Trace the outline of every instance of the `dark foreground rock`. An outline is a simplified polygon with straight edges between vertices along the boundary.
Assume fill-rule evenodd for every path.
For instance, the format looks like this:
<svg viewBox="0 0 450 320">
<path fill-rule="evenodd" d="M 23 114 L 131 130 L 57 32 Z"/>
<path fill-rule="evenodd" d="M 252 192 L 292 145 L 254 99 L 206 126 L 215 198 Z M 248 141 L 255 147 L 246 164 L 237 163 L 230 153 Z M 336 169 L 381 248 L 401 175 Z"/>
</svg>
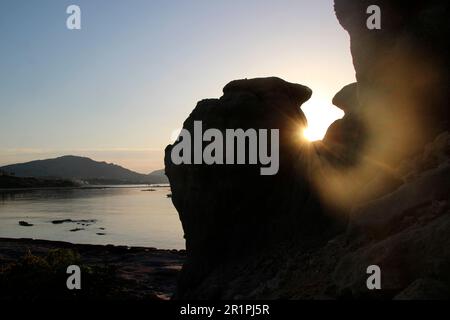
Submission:
<svg viewBox="0 0 450 320">
<path fill-rule="evenodd" d="M 166 149 L 166 171 L 171 184 L 173 202 L 179 213 L 185 234 L 188 257 L 180 279 L 179 296 L 187 296 L 212 271 L 231 261 L 238 261 L 247 256 L 257 256 L 282 242 L 297 241 L 313 247 L 327 240 L 336 230 L 338 223 L 322 210 L 316 194 L 307 181 L 306 163 L 300 159 L 307 157 L 309 145 L 301 137 L 302 129 L 307 124 L 300 107 L 311 95 L 311 90 L 305 86 L 289 83 L 277 78 L 232 81 L 223 89 L 224 95 L 219 99 L 202 100 L 182 126 L 193 134 L 193 121 L 202 121 L 204 130 L 211 128 L 219 129 L 225 136 L 225 129 L 280 129 L 279 150 L 279 170 L 276 175 L 262 176 L 258 165 L 176 165 L 171 162 L 171 151 L 176 144 Z"/>
<path fill-rule="evenodd" d="M 367 134 L 361 112 L 361 107 L 358 98 L 358 87 L 357 83 L 352 83 L 341 89 L 333 98 L 332 103 L 339 108 L 343 110 L 345 114 L 343 118 L 336 121 L 329 127 L 325 136 L 322 142 L 326 147 L 319 151 L 325 155 L 328 161 L 339 168 L 351 166 L 357 164 L 360 159 L 362 150 L 367 139 Z"/>
<path fill-rule="evenodd" d="M 172 188 L 172 199 L 180 215 L 187 243 L 187 257 L 178 286 L 177 298 L 226 299 L 449 299 L 450 241 L 449 181 L 450 176 L 448 58 L 449 40 L 449 1 L 369 1 L 335 0 L 335 9 L 339 22 L 349 33 L 357 83 L 346 86 L 336 96 L 332 103 L 345 110 L 347 116 L 333 124 L 322 143 L 308 144 L 294 138 L 306 123 L 299 107 L 311 94 L 309 89 L 274 78 L 234 81 L 225 87 L 223 98 L 200 101 L 183 126 L 192 133 L 194 120 L 202 120 L 208 128 L 280 128 L 280 170 L 277 176 L 261 177 L 255 167 L 174 165 L 170 158 L 171 145 L 166 150 L 166 169 Z M 367 6 L 377 4 L 382 10 L 382 30 L 369 30 L 366 26 Z M 381 290 L 370 290 L 367 286 L 367 268 L 373 264 L 381 268 Z M 349 220 L 347 229 L 338 229 L 336 221 Z"/>
<path fill-rule="evenodd" d="M 0 300 L 41 300 L 49 299 L 78 300 L 82 299 L 93 300 L 117 299 L 124 300 L 165 300 L 170 298 L 175 290 L 176 279 L 185 257 L 184 251 L 170 250 L 160 250 L 152 248 L 70 244 L 72 243 L 39 240 L 21 239 L 4 239 L 0 240 Z M 69 291 L 66 286 L 67 275 L 66 270 L 68 266 L 74 264 L 80 266 L 82 273 L 82 291 Z"/>
<path fill-rule="evenodd" d="M 450 180 L 449 164 L 450 139 L 444 139 L 450 135 L 444 132 L 433 142 L 425 146 L 424 151 L 398 167 L 397 174 L 405 180 L 402 186 L 386 196 L 376 199 L 356 208 L 352 212 L 348 229 L 319 246 L 306 246 L 300 240 L 284 243 L 236 260 L 228 260 L 207 274 L 200 283 L 193 287 L 181 298 L 218 299 L 450 299 L 450 278 L 448 274 L 450 267 L 450 213 L 449 190 L 446 186 Z M 381 290 L 368 291 L 366 283 L 368 277 L 367 267 L 371 265 L 378 265 L 381 269 Z"/>
</svg>

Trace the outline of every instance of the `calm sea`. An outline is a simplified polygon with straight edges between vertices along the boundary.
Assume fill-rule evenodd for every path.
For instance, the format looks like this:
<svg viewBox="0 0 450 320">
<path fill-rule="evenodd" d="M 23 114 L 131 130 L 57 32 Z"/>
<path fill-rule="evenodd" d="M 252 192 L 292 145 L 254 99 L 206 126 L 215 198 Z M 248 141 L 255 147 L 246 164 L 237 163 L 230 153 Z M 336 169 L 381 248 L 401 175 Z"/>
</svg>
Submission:
<svg viewBox="0 0 450 320">
<path fill-rule="evenodd" d="M 87 244 L 106 244 L 155 247 L 162 249 L 180 249 L 184 248 L 183 234 L 178 215 L 171 201 L 167 196 L 170 192 L 169 187 L 153 188 L 156 191 L 144 191 L 152 188 L 147 186 L 127 186 L 121 187 L 90 189 L 44 190 L 33 190 L 24 192 L 0 193 L 0 237 L 56 240 Z M 20 226 L 18 221 L 24 221 L 34 226 Z M 56 220 L 68 220 L 72 221 L 60 223 L 52 223 Z"/>
</svg>

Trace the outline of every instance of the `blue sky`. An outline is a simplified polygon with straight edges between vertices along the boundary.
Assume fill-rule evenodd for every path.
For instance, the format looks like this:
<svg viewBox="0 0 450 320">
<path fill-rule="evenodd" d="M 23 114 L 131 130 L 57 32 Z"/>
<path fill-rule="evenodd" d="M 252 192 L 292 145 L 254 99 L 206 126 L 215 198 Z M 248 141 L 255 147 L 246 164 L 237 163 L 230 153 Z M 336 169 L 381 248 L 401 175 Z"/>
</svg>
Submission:
<svg viewBox="0 0 450 320">
<path fill-rule="evenodd" d="M 126 1 L 102 0 L 43 0 L 37 1 L 1 0 L 0 8 L 0 165 L 68 154 L 84 155 L 99 160 L 117 163 L 140 172 L 146 172 L 163 167 L 163 149 L 170 141 L 171 132 L 180 127 L 198 100 L 220 96 L 224 85 L 234 79 L 267 76 L 276 76 L 309 86 L 314 92 L 312 100 L 307 107 L 312 109 L 316 117 L 322 117 L 329 110 L 332 114 L 331 98 L 344 85 L 354 81 L 354 73 L 350 56 L 348 35 L 339 25 L 334 15 L 332 0 L 303 1 L 299 0 L 176 0 L 130 0 Z M 73 31 L 66 29 L 66 8 L 71 4 L 79 5 L 82 13 L 82 30 Z"/>
</svg>

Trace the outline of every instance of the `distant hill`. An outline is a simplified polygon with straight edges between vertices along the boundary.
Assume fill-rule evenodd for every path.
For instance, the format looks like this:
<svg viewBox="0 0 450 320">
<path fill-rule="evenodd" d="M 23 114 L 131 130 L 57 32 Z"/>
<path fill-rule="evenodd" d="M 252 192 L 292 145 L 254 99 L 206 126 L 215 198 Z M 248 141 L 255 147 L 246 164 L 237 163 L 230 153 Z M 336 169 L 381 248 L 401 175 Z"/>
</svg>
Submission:
<svg viewBox="0 0 450 320">
<path fill-rule="evenodd" d="M 135 172 L 115 164 L 95 161 L 87 157 L 71 156 L 63 156 L 54 159 L 38 160 L 25 163 L 15 164 L 0 167 L 0 170 L 18 177 L 54 178 L 78 180 L 82 180 L 92 184 L 135 184 L 146 183 L 151 184 L 168 183 L 168 180 L 164 173 L 164 170 L 158 170 L 147 175 Z"/>
</svg>

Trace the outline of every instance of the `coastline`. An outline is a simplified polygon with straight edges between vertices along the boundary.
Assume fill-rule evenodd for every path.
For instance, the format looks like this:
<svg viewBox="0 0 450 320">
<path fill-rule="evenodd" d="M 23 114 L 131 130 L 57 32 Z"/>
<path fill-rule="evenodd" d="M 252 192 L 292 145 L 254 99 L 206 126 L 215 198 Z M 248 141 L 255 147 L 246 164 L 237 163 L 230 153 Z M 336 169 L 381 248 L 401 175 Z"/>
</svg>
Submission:
<svg viewBox="0 0 450 320">
<path fill-rule="evenodd" d="M 81 263 L 91 268 L 104 267 L 113 268 L 116 286 L 110 290 L 115 292 L 120 299 L 141 300 L 169 300 L 175 291 L 177 278 L 179 272 L 185 259 L 185 250 L 167 250 L 152 248 L 109 245 L 76 244 L 67 242 L 22 238 L 0 238 L 0 276 L 9 266 L 17 264 L 27 254 L 42 258 L 47 256 L 53 250 L 69 250 L 75 252 L 79 255 Z M 0 299 L 10 299 L 15 297 L 5 297 L 0 295 Z M 96 291 L 97 288 L 90 288 Z"/>
<path fill-rule="evenodd" d="M 167 188 L 171 185 L 158 184 L 154 185 L 151 184 L 133 185 L 122 184 L 124 185 L 116 184 L 118 185 L 93 185 L 79 186 L 57 187 L 33 187 L 11 188 L 0 188 L 0 193 L 19 192 L 34 191 L 38 191 L 42 190 L 47 191 L 73 190 L 94 190 L 103 189 L 126 188 L 124 189 L 133 188 Z"/>
</svg>

